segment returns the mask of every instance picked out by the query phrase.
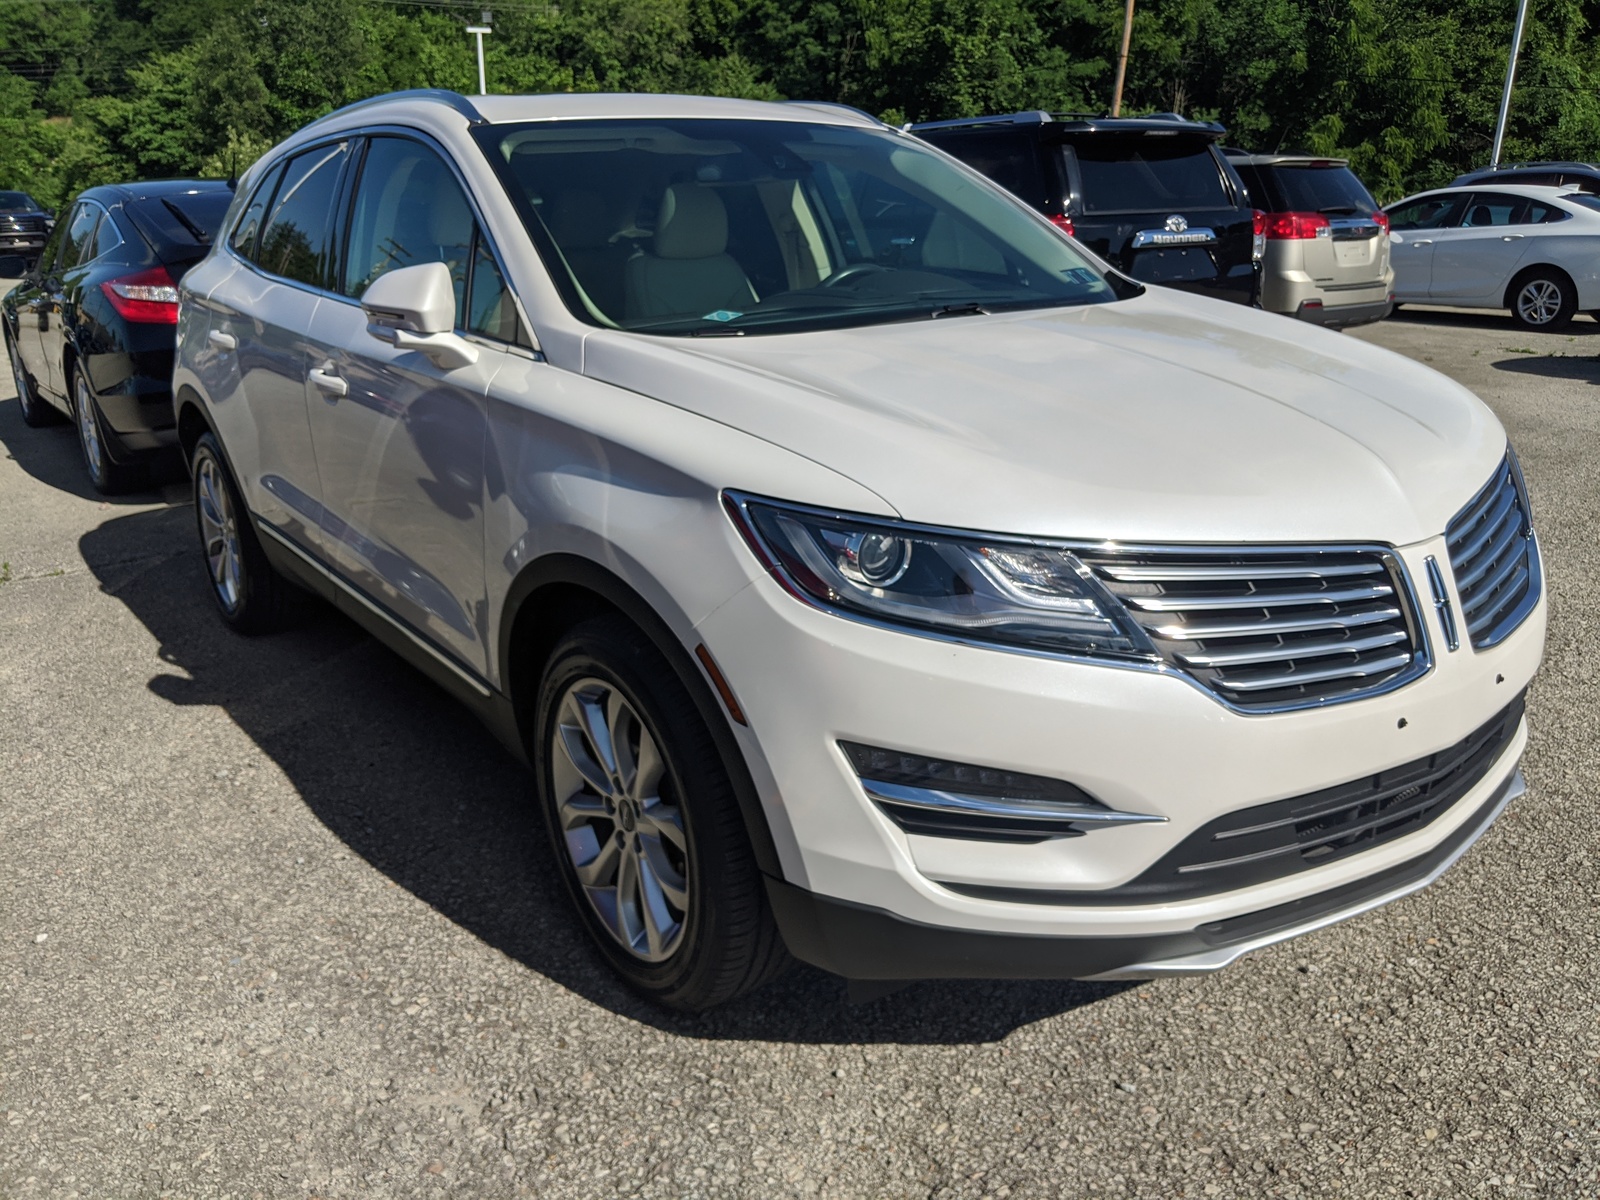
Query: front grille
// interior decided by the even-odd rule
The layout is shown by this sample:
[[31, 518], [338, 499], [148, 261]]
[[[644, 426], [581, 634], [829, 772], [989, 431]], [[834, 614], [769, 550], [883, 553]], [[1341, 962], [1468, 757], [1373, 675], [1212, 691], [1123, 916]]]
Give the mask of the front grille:
[[32, 217], [7, 217], [5, 221], [5, 227], [10, 231], [30, 233], [43, 232], [46, 224], [42, 218]]
[[1246, 711], [1273, 711], [1351, 700], [1400, 686], [1426, 671], [1428, 664], [1405, 576], [1393, 554], [1378, 548], [1323, 548], [1205, 549], [1179, 550], [1092, 550], [1079, 555], [1101, 581], [1125, 605], [1167, 661], [1193, 677], [1231, 705]]
[[1448, 550], [1468, 635], [1475, 650], [1493, 646], [1510, 634], [1537, 604], [1540, 588], [1539, 565], [1526, 496], [1513, 460], [1508, 456], [1494, 477], [1449, 524], [1446, 531]]
[[1232, 812], [1201, 827], [1140, 876], [1127, 884], [1095, 893], [978, 887], [946, 883], [945, 887], [984, 898], [1064, 905], [1140, 904], [1184, 900], [1251, 886], [1335, 862], [1420, 830], [1439, 818], [1479, 783], [1500, 758], [1520, 727], [1525, 707], [1525, 692], [1485, 725], [1451, 747], [1405, 765], [1325, 790]]

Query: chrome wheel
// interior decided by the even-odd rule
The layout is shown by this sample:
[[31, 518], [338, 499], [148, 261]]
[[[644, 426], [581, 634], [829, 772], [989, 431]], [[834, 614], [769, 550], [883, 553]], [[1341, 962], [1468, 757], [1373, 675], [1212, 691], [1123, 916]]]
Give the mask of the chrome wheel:
[[81, 371], [75, 373], [74, 383], [75, 411], [79, 436], [88, 470], [92, 479], [98, 483], [104, 476], [104, 453], [97, 421], [94, 413], [87, 383]]
[[1562, 310], [1564, 300], [1560, 286], [1553, 281], [1545, 278], [1535, 278], [1526, 283], [1518, 293], [1516, 300], [1516, 308], [1518, 315], [1526, 324], [1536, 326], [1545, 325], [1555, 320]]
[[242, 591], [242, 558], [236, 518], [226, 485], [216, 460], [204, 455], [199, 463], [196, 480], [196, 500], [203, 544], [214, 588], [226, 611], [232, 613], [239, 607]]
[[557, 819], [567, 853], [587, 902], [613, 938], [635, 958], [652, 963], [665, 961], [680, 947], [687, 924], [690, 896], [687, 841], [681, 812], [656, 739], [633, 706], [613, 685], [592, 677], [572, 684], [561, 698], [548, 749]]

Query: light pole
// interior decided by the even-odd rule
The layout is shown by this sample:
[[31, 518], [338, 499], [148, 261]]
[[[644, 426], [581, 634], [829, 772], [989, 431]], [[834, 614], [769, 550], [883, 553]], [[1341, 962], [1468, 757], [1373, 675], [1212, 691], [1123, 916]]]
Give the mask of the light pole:
[[1135, 0], [1127, 0], [1120, 52], [1115, 79], [1114, 92], [1110, 116], [1119, 117], [1127, 63], [1130, 49], [1131, 31]]
[[1517, 63], [1526, 20], [1529, 0], [1519, 0], [1510, 53], [1494, 137], [1491, 162], [1491, 168], [1497, 168], [1500, 161]]
[[487, 95], [485, 69], [483, 36], [491, 34], [493, 30], [487, 26], [468, 26], [465, 31], [475, 36], [476, 44], [479, 90], [479, 95]]

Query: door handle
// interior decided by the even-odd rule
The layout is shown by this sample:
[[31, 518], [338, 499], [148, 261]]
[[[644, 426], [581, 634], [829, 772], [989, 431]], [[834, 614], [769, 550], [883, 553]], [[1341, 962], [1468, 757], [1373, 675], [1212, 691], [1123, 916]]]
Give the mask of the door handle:
[[1413, 240], [1408, 244], [1419, 247], [1432, 245], [1433, 243], [1432, 239], [1421, 239], [1419, 240]]
[[238, 340], [232, 335], [216, 330], [210, 330], [207, 335], [207, 342], [221, 350], [228, 351], [236, 350]]
[[1520, 240], [1525, 236], [1521, 234], [1508, 234], [1502, 236], [1501, 240], [1507, 242], [1516, 240]]
[[331, 370], [331, 363], [326, 366], [311, 369], [308, 374], [309, 381], [324, 394], [324, 398], [331, 402], [348, 394], [348, 383], [335, 372]]

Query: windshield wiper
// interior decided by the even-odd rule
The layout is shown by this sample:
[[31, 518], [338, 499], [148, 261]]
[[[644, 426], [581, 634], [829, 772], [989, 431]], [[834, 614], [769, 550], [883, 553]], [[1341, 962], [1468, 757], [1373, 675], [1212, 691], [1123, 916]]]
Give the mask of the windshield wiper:
[[184, 228], [192, 235], [198, 244], [209, 245], [211, 237], [193, 221], [176, 205], [166, 198], [162, 198], [161, 202]]
[[942, 306], [931, 311], [929, 315], [931, 319], [952, 316], [989, 315], [989, 311], [976, 301], [967, 303], [953, 304]]
[[1354, 205], [1340, 205], [1321, 208], [1317, 211], [1321, 214], [1326, 214], [1343, 215], [1354, 214], [1357, 210]]

